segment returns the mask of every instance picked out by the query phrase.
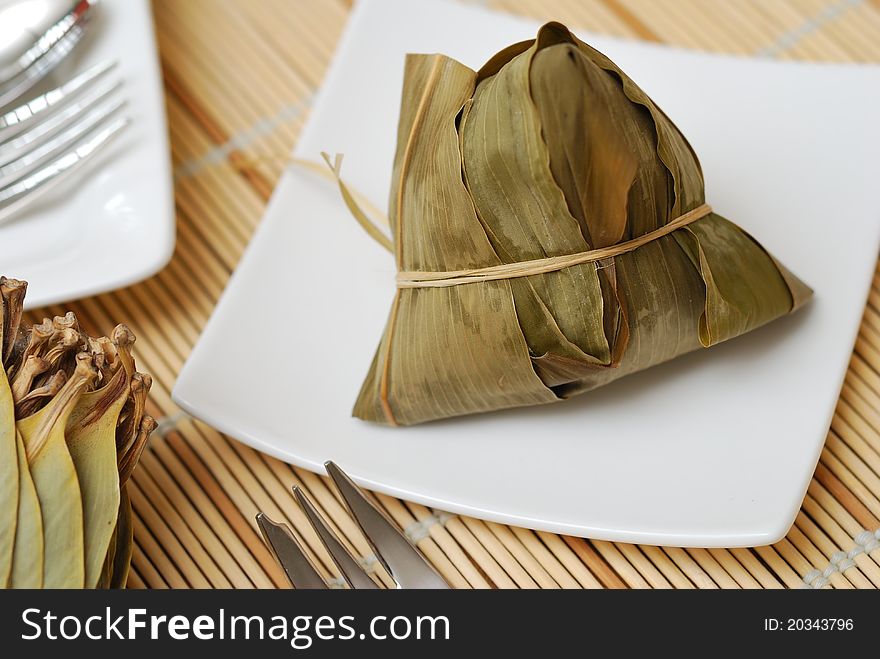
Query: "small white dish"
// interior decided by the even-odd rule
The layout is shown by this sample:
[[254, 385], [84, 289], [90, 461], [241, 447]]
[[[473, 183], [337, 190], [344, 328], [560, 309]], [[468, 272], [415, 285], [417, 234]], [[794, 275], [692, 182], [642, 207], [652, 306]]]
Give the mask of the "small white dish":
[[124, 80], [121, 94], [129, 101], [124, 111], [132, 120], [131, 125], [82, 172], [0, 228], [0, 274], [29, 281], [26, 306], [34, 308], [103, 292], [135, 283], [159, 271], [171, 257], [176, 239], [171, 167], [162, 84], [150, 5], [147, 0], [104, 0], [95, 7], [88, 34], [69, 57], [40, 86], [41, 90], [51, 88], [100, 61], [115, 60], [119, 63], [112, 75]]
[[[173, 397], [189, 412], [250, 445], [289, 462], [318, 472], [330, 458], [366, 487], [445, 510], [516, 525], [602, 539], [682, 546], [742, 546], [768, 544], [784, 536], [796, 515], [820, 453], [849, 360], [880, 246], [880, 215], [876, 203], [876, 155], [880, 150], [880, 67], [797, 64], [713, 56], [659, 46], [584, 35], [643, 86], [683, 130], [701, 157], [707, 181], [707, 198], [719, 212], [741, 224], [815, 290], [815, 299], [802, 311], [738, 339], [631, 376], [567, 402], [395, 429], [372, 425], [350, 417], [350, 411], [385, 324], [394, 287], [392, 259], [349, 216], [334, 185], [308, 171], [290, 170], [278, 185], [264, 219], [176, 385]], [[362, 0], [356, 7], [295, 155], [320, 162], [319, 151], [346, 153], [343, 178], [381, 207], [388, 193], [405, 52], [445, 52], [476, 68], [501, 47], [535, 35], [536, 23], [438, 1]]]

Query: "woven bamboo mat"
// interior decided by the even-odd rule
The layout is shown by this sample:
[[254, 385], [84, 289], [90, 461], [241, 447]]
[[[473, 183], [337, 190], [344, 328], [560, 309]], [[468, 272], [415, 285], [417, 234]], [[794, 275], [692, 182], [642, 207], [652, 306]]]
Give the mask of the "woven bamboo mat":
[[[181, 413], [170, 399], [170, 389], [262, 214], [282, 167], [277, 157], [292, 148], [343, 26], [351, 3], [340, 0], [154, 0], [154, 11], [164, 73], [176, 182], [178, 245], [171, 265], [152, 279], [127, 289], [66, 305], [93, 331], [107, 331], [120, 319], [129, 323], [138, 336], [137, 353], [142, 369], [154, 376], [150, 413], [163, 420], [130, 487], [137, 522], [130, 587], [284, 587], [285, 579], [262, 544], [252, 519], [258, 509], [290, 523], [329, 577], [333, 566], [293, 500], [289, 486], [301, 485], [361, 557], [370, 555], [324, 478], [268, 458]], [[749, 549], [681, 549], [584, 540], [447, 515], [389, 497], [377, 499], [455, 587], [640, 588], [880, 588], [880, 298], [880, 273], [876, 274], [849, 371], [820, 462], [797, 520], [786, 538], [772, 546]], [[836, 61], [880, 61], [880, 0], [491, 0], [480, 4], [541, 19], [555, 19], [596, 32], [675, 44], [697, 49], [783, 58]], [[62, 312], [61, 306], [33, 312], [30, 318]]]

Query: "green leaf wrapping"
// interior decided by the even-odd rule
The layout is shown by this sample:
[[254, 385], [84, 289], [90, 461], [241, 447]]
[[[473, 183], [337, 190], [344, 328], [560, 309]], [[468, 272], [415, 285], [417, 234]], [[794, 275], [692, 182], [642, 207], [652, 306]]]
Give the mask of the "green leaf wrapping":
[[[612, 245], [652, 232], [705, 202], [702, 173], [695, 153], [668, 117], [612, 61], [571, 35], [564, 26], [552, 22], [541, 29], [536, 40], [505, 48], [477, 73], [442, 55], [410, 55], [407, 59], [389, 213], [399, 271], [451, 271], [572, 254]], [[354, 408], [355, 417], [403, 426], [453, 416], [557, 401], [694, 350], [736, 337], [793, 310], [810, 296], [810, 290], [733, 223], [714, 213], [630, 252], [544, 274], [436, 288], [402, 288], [397, 291], [386, 330]]]

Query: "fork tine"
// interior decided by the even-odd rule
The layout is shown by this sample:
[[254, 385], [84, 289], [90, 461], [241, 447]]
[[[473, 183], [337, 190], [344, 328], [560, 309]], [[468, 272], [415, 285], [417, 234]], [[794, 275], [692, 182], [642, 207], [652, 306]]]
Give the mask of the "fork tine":
[[285, 572], [292, 585], [297, 589], [328, 589], [327, 585], [319, 573], [308, 558], [301, 546], [289, 529], [286, 524], [279, 524], [273, 521], [261, 511], [255, 517], [265, 541], [279, 564]]
[[19, 57], [15, 61], [5, 65], [0, 70], [0, 85], [4, 84], [22, 74], [32, 65], [47, 54], [55, 46], [61, 41], [89, 15], [95, 3], [91, 0], [70, 0], [68, 8], [56, 22], [48, 26], [43, 34], [35, 35], [36, 41]]
[[85, 25], [89, 18], [93, 3], [86, 0], [80, 0], [69, 13], [40, 37], [35, 45], [16, 63], [2, 72], [3, 78], [0, 82], [0, 109], [9, 104], [24, 94], [63, 60], [81, 40], [85, 32]]
[[0, 115], [0, 144], [7, 142], [36, 124], [46, 121], [48, 117], [66, 107], [70, 102], [84, 92], [93, 88], [95, 83], [116, 66], [117, 62], [113, 60], [108, 60], [92, 67], [60, 86], [36, 97], [27, 102]]
[[354, 519], [358, 524], [378, 558], [400, 588], [421, 588], [448, 589], [449, 586], [427, 561], [418, 549], [410, 543], [386, 515], [369, 501], [357, 485], [332, 461], [327, 461], [324, 466], [336, 485]]
[[80, 98], [71, 102], [54, 112], [47, 113], [43, 119], [24, 131], [5, 141], [0, 141], [0, 167], [20, 157], [22, 153], [34, 150], [52, 139], [59, 133], [82, 121], [83, 117], [92, 115], [123, 85], [119, 79], [100, 82], [82, 94]]
[[358, 562], [338, 539], [336, 535], [330, 530], [320, 514], [298, 486], [293, 486], [293, 491], [299, 503], [343, 577], [350, 587], [354, 589], [376, 589], [377, 585], [360, 566]]
[[104, 124], [125, 105], [125, 99], [120, 99], [90, 108], [68, 121], [68, 125], [65, 130], [36, 140], [32, 148], [22, 149], [16, 154], [0, 145], [0, 187], [6, 187], [23, 178], [47, 162], [68, 150], [94, 129]]
[[94, 129], [87, 137], [37, 171], [11, 185], [0, 188], [0, 225], [7, 221], [46, 193], [54, 189], [88, 162], [130, 124], [128, 118], [116, 118], [105, 125]]
[[83, 27], [77, 27], [72, 31], [41, 58], [35, 62], [17, 77], [0, 88], [0, 108], [3, 108], [22, 96], [41, 80], [65, 58], [81, 40], [84, 33]]

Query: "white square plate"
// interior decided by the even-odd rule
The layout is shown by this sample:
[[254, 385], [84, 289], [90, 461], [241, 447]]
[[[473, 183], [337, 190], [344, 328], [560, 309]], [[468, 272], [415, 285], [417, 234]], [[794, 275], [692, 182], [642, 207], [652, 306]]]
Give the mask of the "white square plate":
[[[351, 418], [350, 411], [384, 326], [394, 290], [392, 258], [367, 237], [345, 209], [334, 186], [316, 175], [292, 170], [283, 177], [255, 237], [177, 383], [174, 398], [191, 413], [256, 448], [318, 472], [327, 458], [335, 461], [367, 487], [441, 509], [532, 528], [612, 540], [690, 546], [740, 546], [770, 543], [785, 535], [795, 516], [822, 447], [853, 345], [878, 253], [880, 217], [875, 197], [880, 140], [880, 68], [782, 63], [705, 55], [665, 47], [583, 35], [630, 73], [681, 127], [702, 159], [710, 204], [748, 230], [816, 290], [815, 300], [803, 311], [736, 340], [629, 377], [568, 402], [395, 429], [376, 426]], [[501, 47], [534, 36], [537, 24], [441, 1], [369, 0], [357, 4], [296, 154], [316, 161], [321, 150], [346, 153], [344, 178], [382, 207], [389, 186], [405, 52], [445, 52], [476, 68]]]
[[112, 75], [124, 80], [122, 93], [128, 101], [125, 112], [133, 122], [86, 170], [0, 228], [0, 274], [29, 281], [26, 305], [32, 308], [104, 292], [140, 281], [161, 269], [171, 256], [176, 238], [171, 169], [162, 83], [148, 0], [104, 0], [95, 7], [86, 38], [40, 88], [48, 89], [94, 64], [111, 59], [119, 63]]

